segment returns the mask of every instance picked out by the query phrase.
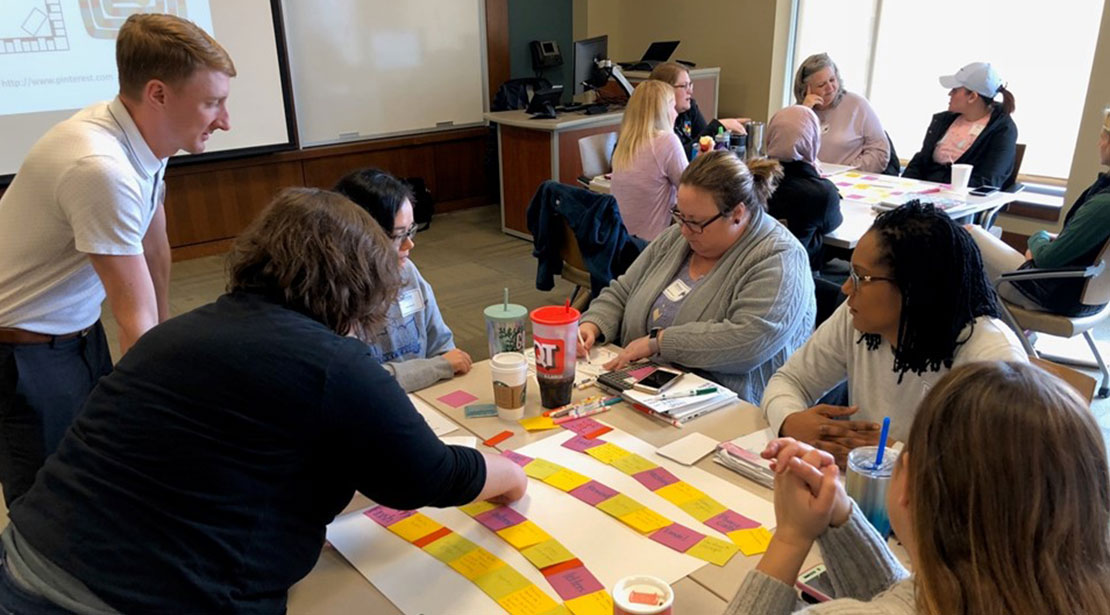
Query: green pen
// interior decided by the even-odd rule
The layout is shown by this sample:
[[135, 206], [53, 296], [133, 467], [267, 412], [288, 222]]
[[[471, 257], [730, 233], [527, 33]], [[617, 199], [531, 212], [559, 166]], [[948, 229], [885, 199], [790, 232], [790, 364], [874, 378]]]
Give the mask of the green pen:
[[671, 393], [664, 393], [657, 396], [653, 399], [659, 400], [663, 400], [688, 397], [692, 397], [717, 393], [718, 391], [717, 386], [711, 386], [702, 388], [679, 392]]

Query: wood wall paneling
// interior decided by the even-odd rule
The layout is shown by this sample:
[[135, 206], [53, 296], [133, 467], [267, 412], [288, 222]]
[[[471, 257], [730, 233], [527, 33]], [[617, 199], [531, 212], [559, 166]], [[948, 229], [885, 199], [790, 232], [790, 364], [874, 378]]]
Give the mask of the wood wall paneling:
[[528, 233], [526, 215], [526, 209], [539, 184], [538, 178], [546, 179], [551, 177], [551, 153], [552, 133], [548, 132], [502, 125], [499, 126], [501, 147], [504, 223], [506, 227], [523, 233]]
[[509, 41], [508, 24], [508, 0], [485, 0], [487, 53], [487, 73], [489, 93], [489, 100], [491, 104], [500, 85], [509, 80], [511, 75]]

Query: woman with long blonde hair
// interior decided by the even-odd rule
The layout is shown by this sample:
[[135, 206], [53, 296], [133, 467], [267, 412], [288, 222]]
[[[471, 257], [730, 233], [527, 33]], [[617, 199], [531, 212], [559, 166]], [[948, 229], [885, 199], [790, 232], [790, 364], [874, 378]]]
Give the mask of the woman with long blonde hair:
[[[787, 438], [773, 441], [763, 454], [775, 467], [776, 532], [758, 567], [750, 573], [726, 612], [730, 615], [762, 613], [983, 615], [1110, 614], [1110, 474], [1104, 437], [1083, 399], [1067, 384], [1035, 366], [1014, 362], [977, 362], [954, 368], [924, 397], [887, 488], [886, 504], [892, 528], [906, 549], [915, 574], [910, 576], [845, 492], [832, 455]], [[799, 610], [792, 584], [814, 541], [819, 543], [836, 596], [831, 601]]]
[[621, 216], [629, 233], [650, 241], [659, 235], [670, 223], [670, 212], [675, 203], [680, 178], [688, 163], [680, 141], [672, 129], [676, 117], [674, 89], [661, 81], [647, 80], [638, 85], [630, 98], [623, 117], [617, 145], [613, 155], [613, 167], [611, 192], [617, 202]]

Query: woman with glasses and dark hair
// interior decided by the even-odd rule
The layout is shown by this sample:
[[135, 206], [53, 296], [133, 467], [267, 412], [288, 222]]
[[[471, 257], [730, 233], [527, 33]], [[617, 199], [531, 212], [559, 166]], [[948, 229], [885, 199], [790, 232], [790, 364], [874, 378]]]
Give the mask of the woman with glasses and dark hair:
[[802, 345], [813, 328], [815, 308], [813, 283], [805, 250], [782, 225], [765, 213], [766, 202], [782, 174], [780, 164], [770, 159], [754, 160], [749, 167], [731, 152], [720, 150], [700, 154], [682, 174], [674, 216], [675, 223], [647, 246], [625, 274], [613, 281], [591, 304], [579, 327], [584, 341], [578, 348], [584, 354], [593, 344], [611, 340], [625, 348], [606, 368], [617, 369], [639, 359], [649, 358], [686, 368], [728, 387], [752, 403], [760, 399], [767, 380], [795, 349]]
[[[995, 294], [984, 273], [981, 255], [969, 233], [942, 211], [915, 201], [879, 215], [853, 251], [849, 278], [841, 289], [848, 298], [770, 380], [760, 406], [775, 433], [793, 438], [834, 454], [842, 464], [848, 451], [858, 446], [877, 444], [881, 419], [891, 416], [891, 438], [905, 441], [916, 405], [943, 375], [956, 365], [981, 360], [1027, 361], [1025, 354], [1014, 333], [999, 320]], [[849, 407], [818, 403], [818, 399], [847, 379]]]
[[453, 335], [440, 314], [433, 291], [409, 257], [417, 230], [412, 208], [413, 194], [408, 186], [388, 173], [377, 169], [363, 169], [347, 174], [333, 188], [369, 213], [392, 239], [400, 259], [402, 285], [383, 325], [372, 331], [356, 331], [355, 335], [369, 344], [372, 354], [397, 380], [407, 392], [422, 389], [438, 381], [469, 372], [472, 358], [464, 351], [455, 347]]

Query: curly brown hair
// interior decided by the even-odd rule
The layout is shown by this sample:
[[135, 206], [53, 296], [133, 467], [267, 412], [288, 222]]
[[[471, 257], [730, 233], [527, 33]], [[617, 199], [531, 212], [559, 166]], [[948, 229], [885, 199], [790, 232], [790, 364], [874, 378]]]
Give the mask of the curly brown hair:
[[370, 330], [383, 322], [401, 284], [397, 252], [390, 239], [370, 215], [346, 198], [334, 192], [311, 188], [292, 188], [282, 191], [235, 242], [228, 257], [229, 292], [242, 291], [261, 293], [286, 306], [319, 321], [340, 335]]

